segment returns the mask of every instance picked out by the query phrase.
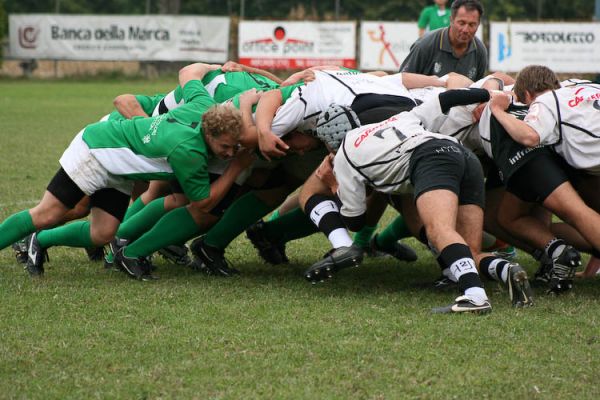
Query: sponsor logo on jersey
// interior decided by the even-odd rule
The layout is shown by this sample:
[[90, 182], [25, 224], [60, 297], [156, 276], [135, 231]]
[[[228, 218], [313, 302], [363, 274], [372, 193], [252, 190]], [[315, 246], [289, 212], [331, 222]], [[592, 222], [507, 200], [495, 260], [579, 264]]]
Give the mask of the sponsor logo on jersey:
[[593, 102], [593, 107], [597, 109], [597, 104], [600, 97], [600, 92], [596, 92], [586, 97], [585, 95], [581, 94], [586, 88], [579, 88], [575, 93], [573, 98], [566, 103], [572, 108], [579, 106], [582, 102], [586, 101]]
[[368, 138], [371, 133], [380, 131], [381, 130], [383, 126], [387, 125], [388, 123], [396, 121], [398, 119], [396, 115], [394, 115], [388, 119], [363, 131], [357, 139], [355, 140], [354, 145], [355, 148], [358, 148], [363, 141]]

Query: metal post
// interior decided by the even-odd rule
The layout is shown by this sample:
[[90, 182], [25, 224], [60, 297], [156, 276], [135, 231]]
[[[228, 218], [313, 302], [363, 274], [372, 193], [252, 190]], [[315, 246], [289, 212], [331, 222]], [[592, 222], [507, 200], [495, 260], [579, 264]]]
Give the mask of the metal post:
[[241, 0], [240, 3], [240, 20], [243, 20], [245, 15], [245, 0]]
[[336, 21], [339, 20], [340, 8], [340, 0], [335, 0], [335, 19]]
[[595, 19], [596, 21], [600, 21], [600, 0], [595, 0]]
[[151, 0], [146, 0], [145, 12], [146, 14], [150, 14], [151, 2]]

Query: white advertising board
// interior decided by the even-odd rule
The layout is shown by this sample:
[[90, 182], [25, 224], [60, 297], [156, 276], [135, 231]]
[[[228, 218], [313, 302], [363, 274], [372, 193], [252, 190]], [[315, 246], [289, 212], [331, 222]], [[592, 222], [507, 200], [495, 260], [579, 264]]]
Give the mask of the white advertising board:
[[[395, 22], [373, 21], [361, 21], [360, 34], [360, 69], [371, 70], [398, 71], [400, 66], [410, 51], [410, 47], [418, 38], [418, 31], [417, 22]], [[482, 40], [482, 27], [480, 26], [476, 34], [477, 37]]]
[[356, 69], [356, 22], [298, 22], [276, 21], [243, 21], [239, 23], [238, 54], [240, 63], [256, 67], [272, 69], [300, 69], [317, 65], [337, 65]]
[[148, 60], [225, 62], [228, 57], [229, 31], [229, 17], [189, 16], [120, 16], [37, 14], [15, 14], [9, 16], [9, 31], [10, 55], [15, 58], [59, 59], [70, 60]]
[[490, 69], [494, 71], [516, 72], [528, 65], [535, 64], [547, 66], [556, 72], [567, 73], [595, 73], [600, 72], [600, 23], [527, 23], [491, 22], [490, 27]]
[[410, 47], [418, 38], [418, 28], [416, 22], [393, 22], [371, 21], [361, 21], [360, 36], [360, 69], [369, 70], [375, 70], [398, 71], [401, 64], [404, 59], [409, 53]]

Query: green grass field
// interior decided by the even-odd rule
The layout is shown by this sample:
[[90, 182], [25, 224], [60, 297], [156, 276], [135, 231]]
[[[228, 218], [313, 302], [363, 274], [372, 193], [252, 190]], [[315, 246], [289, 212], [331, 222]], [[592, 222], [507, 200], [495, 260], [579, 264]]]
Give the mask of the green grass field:
[[[302, 272], [329, 248], [323, 237], [317, 234], [287, 246], [291, 264], [279, 268], [263, 265], [246, 238], [239, 237], [227, 251], [227, 256], [243, 275], [228, 279], [203, 276], [157, 258], [159, 281], [139, 282], [90, 262], [81, 249], [52, 248], [44, 279], [31, 280], [8, 248], [0, 252], [0, 398], [78, 399], [85, 398], [172, 398], [227, 399], [233, 398], [486, 399], [600, 399], [600, 280], [577, 282], [575, 291], [557, 298], [546, 295], [538, 287], [535, 307], [523, 310], [512, 309], [506, 292], [491, 281], [486, 285], [495, 311], [489, 315], [431, 315], [430, 308], [452, 302], [455, 292], [434, 292], [430, 283], [440, 274], [432, 256], [414, 241], [421, 257], [413, 264], [401, 264], [390, 259], [368, 259], [360, 268], [343, 272], [325, 284], [312, 286], [303, 280]], [[78, 131], [110, 111], [112, 99], [120, 93], [156, 93], [170, 90], [174, 82], [52, 82], [0, 81], [0, 221], [16, 211], [33, 206], [58, 168], [58, 158]], [[532, 275], [537, 265], [528, 257], [519, 258]], [[386, 221], [394, 215], [388, 211]]]

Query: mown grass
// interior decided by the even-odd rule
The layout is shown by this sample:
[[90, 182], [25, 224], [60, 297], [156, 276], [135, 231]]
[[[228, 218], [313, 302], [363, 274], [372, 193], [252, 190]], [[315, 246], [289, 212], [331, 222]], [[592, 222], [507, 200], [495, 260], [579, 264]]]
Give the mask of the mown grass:
[[[31, 280], [6, 248], [0, 254], [0, 398], [366, 398], [385, 399], [408, 398], [480, 398], [599, 399], [598, 372], [600, 368], [600, 281], [577, 282], [576, 291], [559, 297], [546, 296], [538, 287], [535, 307], [524, 310], [511, 309], [506, 293], [492, 282], [487, 285], [495, 312], [484, 317], [431, 315], [430, 308], [451, 302], [455, 292], [434, 292], [429, 284], [439, 274], [433, 258], [413, 240], [421, 258], [413, 264], [401, 264], [389, 259], [368, 259], [360, 268], [342, 272], [327, 284], [312, 286], [303, 281], [301, 272], [328, 249], [323, 236], [316, 235], [288, 245], [291, 264], [279, 268], [263, 265], [245, 238], [237, 238], [226, 254], [243, 275], [229, 280], [203, 276], [157, 258], [159, 281], [148, 283], [136, 282], [89, 261], [79, 249], [52, 248], [44, 279]], [[86, 124], [97, 120], [111, 109], [111, 100], [120, 93], [152, 93], [169, 91], [173, 82], [2, 82], [0, 91], [0, 220], [19, 210], [33, 205], [58, 167], [58, 159], [74, 135]], [[529, 257], [519, 257], [531, 274], [537, 267]]]

